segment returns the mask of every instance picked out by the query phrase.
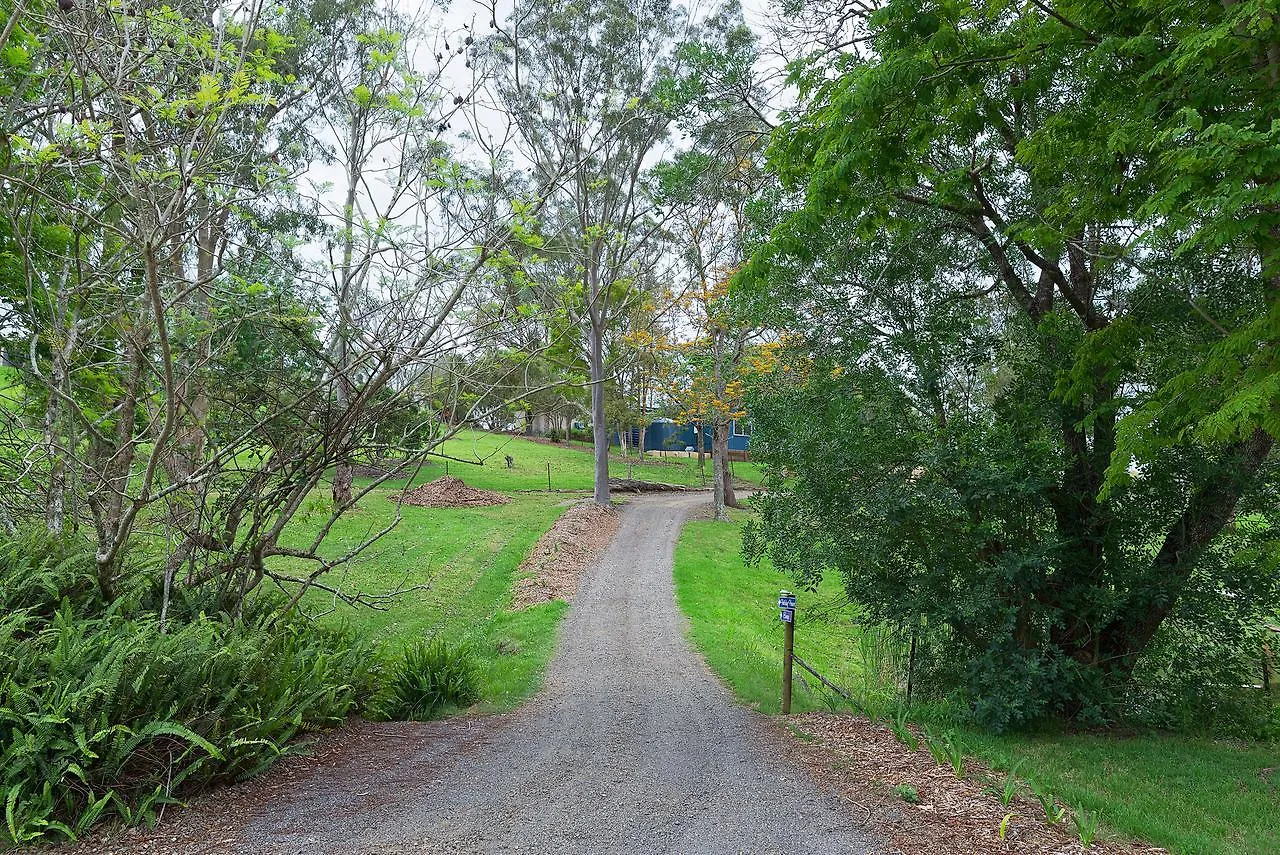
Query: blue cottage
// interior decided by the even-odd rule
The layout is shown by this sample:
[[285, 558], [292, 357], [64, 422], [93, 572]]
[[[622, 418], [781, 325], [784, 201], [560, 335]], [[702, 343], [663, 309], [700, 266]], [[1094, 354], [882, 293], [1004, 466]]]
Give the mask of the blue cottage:
[[[644, 451], [682, 451], [688, 449], [697, 450], [700, 433], [703, 451], [710, 452], [712, 443], [712, 429], [708, 426], [703, 426], [700, 431], [693, 424], [681, 425], [669, 419], [657, 419], [646, 428], [644, 438]], [[750, 443], [750, 428], [749, 419], [731, 421], [729, 436], [729, 451], [748, 452]], [[640, 442], [640, 427], [633, 427], [629, 429], [628, 447], [637, 447]], [[620, 445], [619, 436], [615, 433], [611, 439], [611, 444]]]

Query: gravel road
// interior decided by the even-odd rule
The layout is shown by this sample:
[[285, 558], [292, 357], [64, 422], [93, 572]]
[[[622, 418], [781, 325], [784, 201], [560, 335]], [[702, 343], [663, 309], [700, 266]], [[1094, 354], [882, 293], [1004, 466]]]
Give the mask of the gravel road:
[[634, 499], [623, 509], [620, 532], [607, 552], [582, 581], [542, 693], [522, 709], [503, 716], [454, 720], [428, 726], [429, 738], [404, 739], [401, 731], [389, 730], [374, 748], [320, 767], [280, 790], [217, 850], [259, 853], [589, 852], [598, 853], [869, 853], [880, 843], [835, 796], [821, 792], [800, 766], [778, 755], [782, 741], [768, 720], [737, 705], [686, 642], [673, 594], [672, 555], [684, 516], [707, 497], [662, 495]]

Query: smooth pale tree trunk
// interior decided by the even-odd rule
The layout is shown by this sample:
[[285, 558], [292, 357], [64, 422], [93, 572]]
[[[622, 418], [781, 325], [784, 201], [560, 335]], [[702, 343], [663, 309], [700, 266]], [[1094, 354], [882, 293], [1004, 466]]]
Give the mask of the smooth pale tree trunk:
[[[343, 211], [344, 239], [339, 299], [339, 327], [337, 331], [337, 383], [335, 391], [336, 405], [341, 417], [345, 416], [352, 391], [349, 375], [349, 350], [347, 337], [350, 333], [352, 292], [356, 276], [353, 267], [355, 246], [354, 225], [354, 210], [358, 186], [361, 180], [363, 166], [359, 153], [363, 152], [362, 138], [358, 129], [359, 123], [353, 115], [349, 148], [351, 161], [348, 167], [348, 181]], [[344, 508], [352, 503], [353, 468], [345, 456], [335, 464], [331, 496], [334, 508]]]
[[741, 508], [741, 504], [737, 501], [728, 459], [729, 451], [728, 443], [729, 439], [730, 425], [726, 424], [722, 429], [721, 434], [716, 443], [716, 447], [713, 451], [713, 460], [719, 477], [724, 485], [724, 500], [727, 507]]
[[726, 467], [721, 466], [719, 452], [722, 442], [727, 449], [727, 436], [728, 426], [717, 421], [713, 428], [712, 458], [714, 481], [714, 492], [715, 518], [719, 521], [728, 521], [726, 508], [728, 484]]
[[608, 442], [605, 409], [603, 330], [593, 319], [589, 339], [589, 366], [591, 385], [591, 410], [593, 434], [594, 477], [593, 496], [595, 502], [606, 506], [610, 504], [610, 494], [608, 464]]
[[[69, 395], [69, 366], [77, 345], [78, 327], [70, 313], [68, 291], [70, 270], [64, 270], [57, 300], [57, 320], [64, 324], [65, 338], [63, 346], [52, 350], [53, 357], [49, 380], [50, 389], [47, 399], [43, 427], [43, 442], [50, 464], [49, 492], [46, 507], [45, 519], [47, 531], [55, 533], [63, 531], [65, 524], [68, 480], [66, 463], [67, 455], [74, 446], [73, 434], [75, 426], [69, 415], [64, 401], [54, 390]], [[65, 430], [65, 438], [59, 435]]]
[[646, 382], [643, 376], [639, 380], [639, 404], [638, 409], [639, 413], [638, 456], [642, 461], [645, 456], [647, 421], [647, 411], [646, 407], [647, 391]]
[[[62, 403], [55, 395], [50, 394], [46, 406], [44, 440], [45, 450], [50, 462], [49, 488], [45, 511], [45, 522], [47, 530], [52, 533], [60, 533], [64, 526], [66, 482], [65, 456], [58, 447], [57, 426], [59, 422]], [[59, 370], [55, 361], [55, 368], [51, 375], [51, 383], [60, 384]]]
[[[59, 426], [62, 421], [63, 400], [51, 390], [47, 398], [44, 420], [44, 433], [43, 438], [46, 454], [50, 462], [49, 488], [45, 512], [46, 529], [54, 533], [62, 532], [64, 525], [66, 486], [66, 456], [59, 444]], [[65, 364], [62, 349], [55, 350], [49, 381], [51, 389], [63, 389], [66, 378]]]
[[[348, 460], [338, 461], [334, 468], [331, 497], [334, 508], [346, 507], [352, 503], [353, 468]], [[349, 382], [345, 372], [346, 364], [346, 346], [344, 341], [340, 346], [343, 355], [338, 362], [344, 372], [338, 379], [336, 390], [336, 404], [339, 412], [345, 414], [347, 409], [351, 391]]]
[[[726, 506], [738, 506], [733, 491], [732, 482], [728, 466], [729, 418], [717, 412], [713, 425], [712, 450], [712, 461], [715, 490], [716, 520], [728, 521]], [[726, 394], [724, 339], [724, 331], [717, 326], [713, 330], [714, 371], [713, 376], [714, 389], [718, 407], [723, 401]]]
[[[173, 477], [187, 479], [202, 466], [206, 444], [206, 428], [210, 404], [205, 375], [212, 353], [212, 343], [206, 330], [211, 320], [208, 289], [213, 277], [218, 239], [218, 228], [211, 219], [207, 201], [202, 194], [197, 203], [204, 222], [196, 232], [196, 284], [186, 301], [187, 307], [203, 329], [194, 349], [194, 354], [179, 385], [179, 395], [187, 410], [187, 417], [178, 428], [174, 443]], [[185, 254], [176, 246], [174, 275], [178, 281], [185, 283], [187, 272], [182, 259]]]

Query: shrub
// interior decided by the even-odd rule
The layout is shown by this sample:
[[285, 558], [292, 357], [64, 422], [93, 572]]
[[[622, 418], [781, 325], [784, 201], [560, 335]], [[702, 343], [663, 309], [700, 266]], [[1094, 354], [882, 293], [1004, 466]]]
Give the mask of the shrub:
[[1193, 619], [1179, 618], [1165, 622], [1136, 672], [1135, 683], [1125, 717], [1135, 723], [1158, 728], [1250, 739], [1274, 739], [1280, 735], [1280, 707], [1275, 696], [1251, 687], [1261, 679], [1263, 633], [1260, 627], [1236, 627], [1225, 621], [1212, 621], [1208, 616], [1196, 615]]
[[369, 653], [345, 634], [325, 631], [296, 618], [271, 627], [261, 614], [242, 620], [204, 613], [169, 621], [163, 632], [156, 613], [138, 605], [150, 598], [143, 585], [137, 595], [106, 603], [98, 594], [86, 548], [36, 535], [26, 535], [0, 546], [0, 795], [4, 804], [3, 838], [25, 843], [54, 835], [73, 839], [100, 819], [113, 816], [127, 823], [153, 822], [160, 808], [215, 782], [239, 780], [257, 773], [288, 752], [298, 734], [338, 724], [370, 695]]
[[553, 428], [547, 432], [546, 437], [549, 440], [554, 443], [560, 443], [564, 441], [565, 437], [565, 433], [559, 428]]
[[442, 637], [429, 643], [421, 642], [407, 649], [399, 663], [394, 667], [378, 706], [380, 712], [388, 719], [421, 721], [436, 718], [449, 708], [467, 706], [478, 699], [478, 671], [473, 651], [465, 645], [449, 646]]

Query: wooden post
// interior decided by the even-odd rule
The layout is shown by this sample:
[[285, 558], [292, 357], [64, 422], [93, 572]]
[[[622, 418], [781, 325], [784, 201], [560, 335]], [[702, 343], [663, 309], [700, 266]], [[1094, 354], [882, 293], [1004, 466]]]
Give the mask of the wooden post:
[[546, 462], [547, 474], [547, 489], [549, 493], [552, 492], [551, 467], [550, 461]]
[[913, 690], [917, 643], [916, 629], [913, 627], [910, 642], [906, 695], [908, 706], [911, 703]]
[[781, 713], [785, 715], [791, 712], [794, 650], [794, 630], [795, 598], [789, 591], [783, 590], [780, 594], [778, 603], [780, 611], [780, 618], [784, 624], [784, 643], [782, 677]]
[[781, 713], [785, 715], [790, 713], [792, 700], [792, 684], [794, 633], [794, 620], [784, 623], [784, 649], [782, 683]]

